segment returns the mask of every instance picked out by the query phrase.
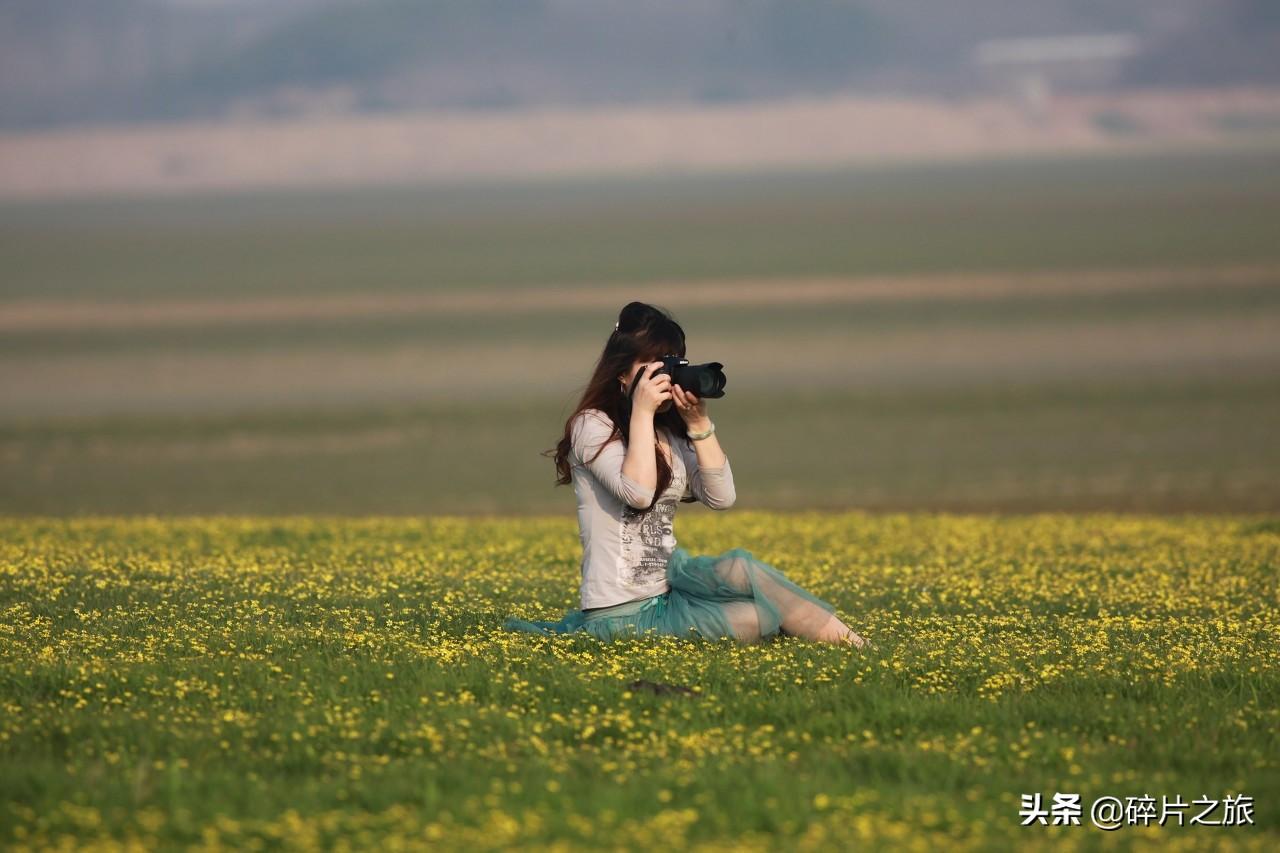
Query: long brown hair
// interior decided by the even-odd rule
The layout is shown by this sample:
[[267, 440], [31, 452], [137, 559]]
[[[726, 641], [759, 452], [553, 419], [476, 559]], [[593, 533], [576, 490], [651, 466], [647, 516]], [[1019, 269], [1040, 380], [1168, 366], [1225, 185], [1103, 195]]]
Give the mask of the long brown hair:
[[[656, 361], [669, 354], [685, 357], [685, 336], [682, 328], [666, 310], [641, 302], [633, 301], [624, 306], [574, 410], [565, 422], [562, 436], [554, 449], [543, 451], [544, 456], [553, 454], [557, 473], [556, 485], [566, 485], [572, 481], [570, 460], [572, 422], [582, 411], [595, 408], [607, 414], [615, 427], [602, 447], [619, 436], [625, 445], [629, 445], [630, 403], [618, 380], [619, 375], [628, 372], [635, 361]], [[665, 426], [674, 437], [688, 442], [686, 425], [673, 405], [667, 411], [654, 413], [654, 427]], [[653, 499], [646, 509], [651, 509], [668, 487], [673, 475], [672, 469], [656, 445], [654, 450], [657, 467], [657, 484]], [[673, 455], [678, 449], [671, 447]]]

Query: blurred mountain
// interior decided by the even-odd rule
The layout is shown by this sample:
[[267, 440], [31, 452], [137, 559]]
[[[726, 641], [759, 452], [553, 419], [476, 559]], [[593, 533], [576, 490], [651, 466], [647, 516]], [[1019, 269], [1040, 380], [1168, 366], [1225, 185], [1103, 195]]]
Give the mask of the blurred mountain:
[[976, 47], [991, 40], [1105, 33], [1128, 33], [1139, 47], [1133, 55], [1064, 85], [1104, 87], [1206, 86], [1280, 83], [1280, 3], [1269, 0], [1002, 0], [544, 0], [0, 0], [0, 126], [11, 128], [232, 116], [663, 102], [714, 102], [841, 92], [959, 95], [978, 91], [992, 82], [974, 60]]

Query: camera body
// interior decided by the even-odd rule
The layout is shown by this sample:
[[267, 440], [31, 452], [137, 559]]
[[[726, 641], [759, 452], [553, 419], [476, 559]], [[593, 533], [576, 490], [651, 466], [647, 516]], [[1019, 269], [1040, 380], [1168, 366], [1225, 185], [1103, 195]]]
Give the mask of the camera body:
[[723, 364], [719, 362], [712, 362], [693, 365], [686, 359], [677, 355], [666, 355], [662, 357], [663, 367], [659, 368], [654, 375], [665, 373], [670, 375], [673, 383], [701, 398], [714, 399], [723, 397], [727, 380], [722, 370]]
[[[681, 356], [668, 354], [662, 357], [663, 365], [655, 371], [654, 375], [665, 373], [671, 376], [673, 384], [678, 384], [684, 389], [700, 398], [714, 399], [723, 397], [726, 379], [722, 370], [723, 364], [719, 362], [711, 362], [694, 365]], [[648, 368], [641, 367], [632, 381], [627, 395], [624, 401], [623, 417], [629, 419], [633, 398], [640, 379]], [[660, 412], [668, 410], [672, 400], [666, 400], [658, 410]]]

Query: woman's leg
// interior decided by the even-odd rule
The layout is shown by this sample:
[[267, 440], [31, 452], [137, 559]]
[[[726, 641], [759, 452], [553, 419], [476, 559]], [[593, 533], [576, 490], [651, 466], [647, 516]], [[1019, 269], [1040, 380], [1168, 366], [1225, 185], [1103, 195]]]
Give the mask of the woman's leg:
[[[777, 606], [781, 617], [780, 628], [784, 633], [815, 641], [837, 644], [850, 644], [861, 648], [866, 640], [855, 633], [832, 613], [788, 588], [766, 572], [760, 571], [745, 557], [736, 556], [719, 562], [714, 566], [718, 577], [727, 585], [736, 590], [758, 596], [763, 595]], [[748, 637], [752, 631], [745, 615], [739, 615], [738, 619]], [[761, 635], [757, 612], [754, 629], [756, 640]], [[755, 604], [750, 607], [755, 612]]]
[[724, 614], [737, 640], [744, 643], [756, 643], [762, 639], [762, 635], [758, 609], [754, 602], [749, 600], [729, 602], [724, 605]]

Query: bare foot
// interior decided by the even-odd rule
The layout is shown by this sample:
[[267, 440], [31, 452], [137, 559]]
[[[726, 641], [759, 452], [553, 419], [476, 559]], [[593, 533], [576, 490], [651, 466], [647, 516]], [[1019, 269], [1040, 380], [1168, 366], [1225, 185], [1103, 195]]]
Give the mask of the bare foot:
[[869, 641], [854, 632], [850, 631], [843, 641], [844, 643], [860, 649], [872, 649], [875, 647]]
[[874, 644], [870, 643], [867, 639], [856, 633], [841, 622], [837, 623], [829, 623], [829, 627], [838, 627], [839, 632], [834, 640], [837, 644], [849, 646], [863, 650], [870, 650], [875, 648]]
[[853, 631], [837, 617], [833, 615], [824, 627], [817, 638], [821, 641], [842, 645], [849, 645], [861, 649], [868, 645], [868, 641]]

